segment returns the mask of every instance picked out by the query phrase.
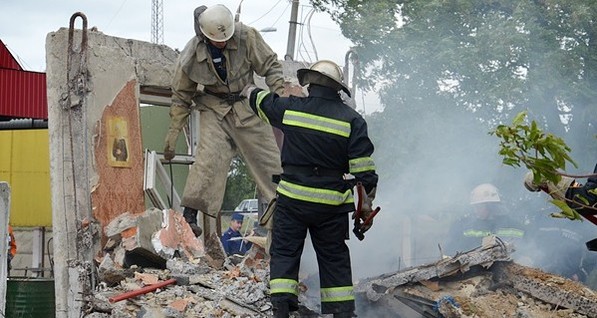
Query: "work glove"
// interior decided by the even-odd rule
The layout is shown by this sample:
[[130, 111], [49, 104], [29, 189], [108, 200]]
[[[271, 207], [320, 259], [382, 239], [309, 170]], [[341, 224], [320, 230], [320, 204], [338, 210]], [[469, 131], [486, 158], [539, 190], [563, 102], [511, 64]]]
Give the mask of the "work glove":
[[[376, 193], [376, 187], [374, 187], [366, 196], [364, 199], [362, 206], [362, 212], [361, 217], [363, 221], [367, 220], [373, 211], [373, 200], [375, 199]], [[372, 218], [369, 224], [364, 226], [364, 231], [366, 231], [370, 229], [373, 224], [373, 220]]]
[[570, 177], [562, 176], [560, 181], [556, 184], [550, 181], [544, 181], [538, 184], [534, 180], [534, 175], [532, 171], [529, 171], [525, 176], [524, 181], [524, 185], [526, 189], [533, 192], [537, 192], [542, 190], [549, 194], [553, 199], [564, 201], [566, 192], [570, 186], [576, 183], [575, 179]]
[[242, 90], [239, 94], [241, 97], [250, 98], [251, 94], [257, 87], [256, 85], [252, 84], [247, 84]]
[[203, 35], [200, 29], [199, 22], [199, 17], [207, 8], [207, 7], [203, 5], [198, 7], [194, 10], [193, 16], [194, 14], [194, 29], [197, 37], [202, 38], [203, 38]]
[[169, 128], [165, 139], [164, 158], [169, 161], [173, 159], [175, 155], [176, 142], [179, 134], [182, 128], [186, 123], [186, 119], [190, 113], [189, 109], [183, 106], [174, 104], [170, 109], [170, 115], [171, 119]]
[[[364, 194], [363, 198], [360, 198], [362, 201], [360, 218], [363, 222], [368, 219], [371, 214], [373, 213], [373, 200], [375, 199], [376, 193], [376, 187], [374, 187], [369, 193], [365, 194]], [[363, 225], [363, 233], [370, 229], [373, 224], [373, 218], [368, 225]], [[353, 213], [352, 218], [353, 220], [355, 217], [355, 213]]]

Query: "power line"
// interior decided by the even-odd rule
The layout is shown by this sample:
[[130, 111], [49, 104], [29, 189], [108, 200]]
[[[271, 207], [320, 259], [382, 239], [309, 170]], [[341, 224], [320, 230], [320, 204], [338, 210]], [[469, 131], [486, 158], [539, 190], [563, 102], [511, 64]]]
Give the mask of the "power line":
[[252, 25], [254, 23], [258, 21], [270, 13], [282, 0], [278, 0], [278, 2], [266, 12], [261, 16], [255, 20], [249, 23], [248, 24], [248, 25]]
[[107, 29], [111, 24], [114, 19], [120, 12], [127, 1], [128, 0], [123, 0], [120, 6], [116, 12], [109, 21], [106, 26]]

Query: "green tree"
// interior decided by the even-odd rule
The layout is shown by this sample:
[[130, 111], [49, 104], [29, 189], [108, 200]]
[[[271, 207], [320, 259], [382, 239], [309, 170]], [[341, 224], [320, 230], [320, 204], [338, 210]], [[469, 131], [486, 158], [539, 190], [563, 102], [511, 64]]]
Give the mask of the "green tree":
[[240, 157], [235, 157], [232, 161], [228, 175], [222, 208], [224, 210], [233, 210], [239, 202], [240, 202], [244, 199], [253, 198], [255, 194], [255, 183], [248, 171], [247, 167]]
[[593, 139], [597, 114], [594, 110], [597, 99], [597, 46], [595, 41], [597, 32], [597, 7], [591, 2], [573, 0], [564, 2], [552, 0], [537, 1], [531, 0], [416, 0], [399, 2], [388, 0], [311, 0], [314, 5], [330, 14], [339, 24], [345, 36], [354, 42], [362, 70], [361, 87], [379, 88], [381, 101], [386, 110], [424, 104], [429, 108], [440, 100], [446, 107], [456, 107], [470, 111], [489, 128], [511, 120], [517, 113], [528, 110], [530, 117], [554, 134], [563, 136], [573, 149], [583, 149], [575, 156], [583, 166], [595, 160], [589, 155], [597, 151], [597, 146]]

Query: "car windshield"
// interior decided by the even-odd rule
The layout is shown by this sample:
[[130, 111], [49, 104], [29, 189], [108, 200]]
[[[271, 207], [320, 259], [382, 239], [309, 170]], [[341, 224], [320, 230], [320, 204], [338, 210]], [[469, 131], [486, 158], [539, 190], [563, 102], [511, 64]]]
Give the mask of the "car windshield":
[[249, 203], [249, 209], [257, 209], [258, 205], [257, 207], [257, 203], [258, 203], [256, 199], [252, 199], [254, 200], [250, 200]]
[[241, 202], [235, 209], [235, 211], [241, 212], [244, 211], [257, 211], [258, 207], [258, 200], [256, 199], [246, 199], [242, 201]]

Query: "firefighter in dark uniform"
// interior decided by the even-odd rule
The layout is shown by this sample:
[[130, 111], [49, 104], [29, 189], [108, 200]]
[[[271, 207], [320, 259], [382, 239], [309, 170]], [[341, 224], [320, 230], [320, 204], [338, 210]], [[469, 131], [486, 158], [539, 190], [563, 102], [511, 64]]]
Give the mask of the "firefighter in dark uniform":
[[[578, 182], [573, 178], [568, 176], [562, 176], [560, 180], [557, 184], [549, 181], [541, 180], [537, 181], [534, 177], [534, 173], [530, 170], [526, 175], [524, 181], [525, 187], [530, 191], [536, 192], [543, 191], [550, 195], [553, 199], [565, 202], [569, 207], [597, 226], [597, 163], [592, 175], [588, 176], [586, 184], [582, 184]], [[586, 243], [588, 249], [592, 251], [597, 251], [597, 238]]]
[[[353, 317], [355, 308], [350, 256], [348, 247], [345, 242], [349, 233], [349, 213], [355, 209], [352, 191], [355, 182], [361, 182], [368, 194], [363, 210], [364, 214], [370, 214], [378, 179], [372, 157], [374, 147], [367, 134], [367, 125], [362, 116], [343, 102], [339, 94], [340, 89], [350, 96], [350, 91], [342, 82], [342, 73], [337, 64], [323, 59], [317, 62], [308, 69], [299, 69], [297, 75], [300, 85], [308, 85], [309, 97], [280, 97], [276, 94], [250, 86], [245, 87], [242, 94], [249, 97], [251, 108], [266, 122], [281, 129], [284, 135], [281, 159], [283, 170], [277, 189], [277, 199], [270, 251], [270, 288], [275, 317], [289, 317], [289, 312], [298, 310], [298, 277], [300, 260], [308, 230], [318, 259], [321, 293], [321, 312], [339, 317]], [[351, 181], [344, 177], [349, 173], [355, 177]]]

